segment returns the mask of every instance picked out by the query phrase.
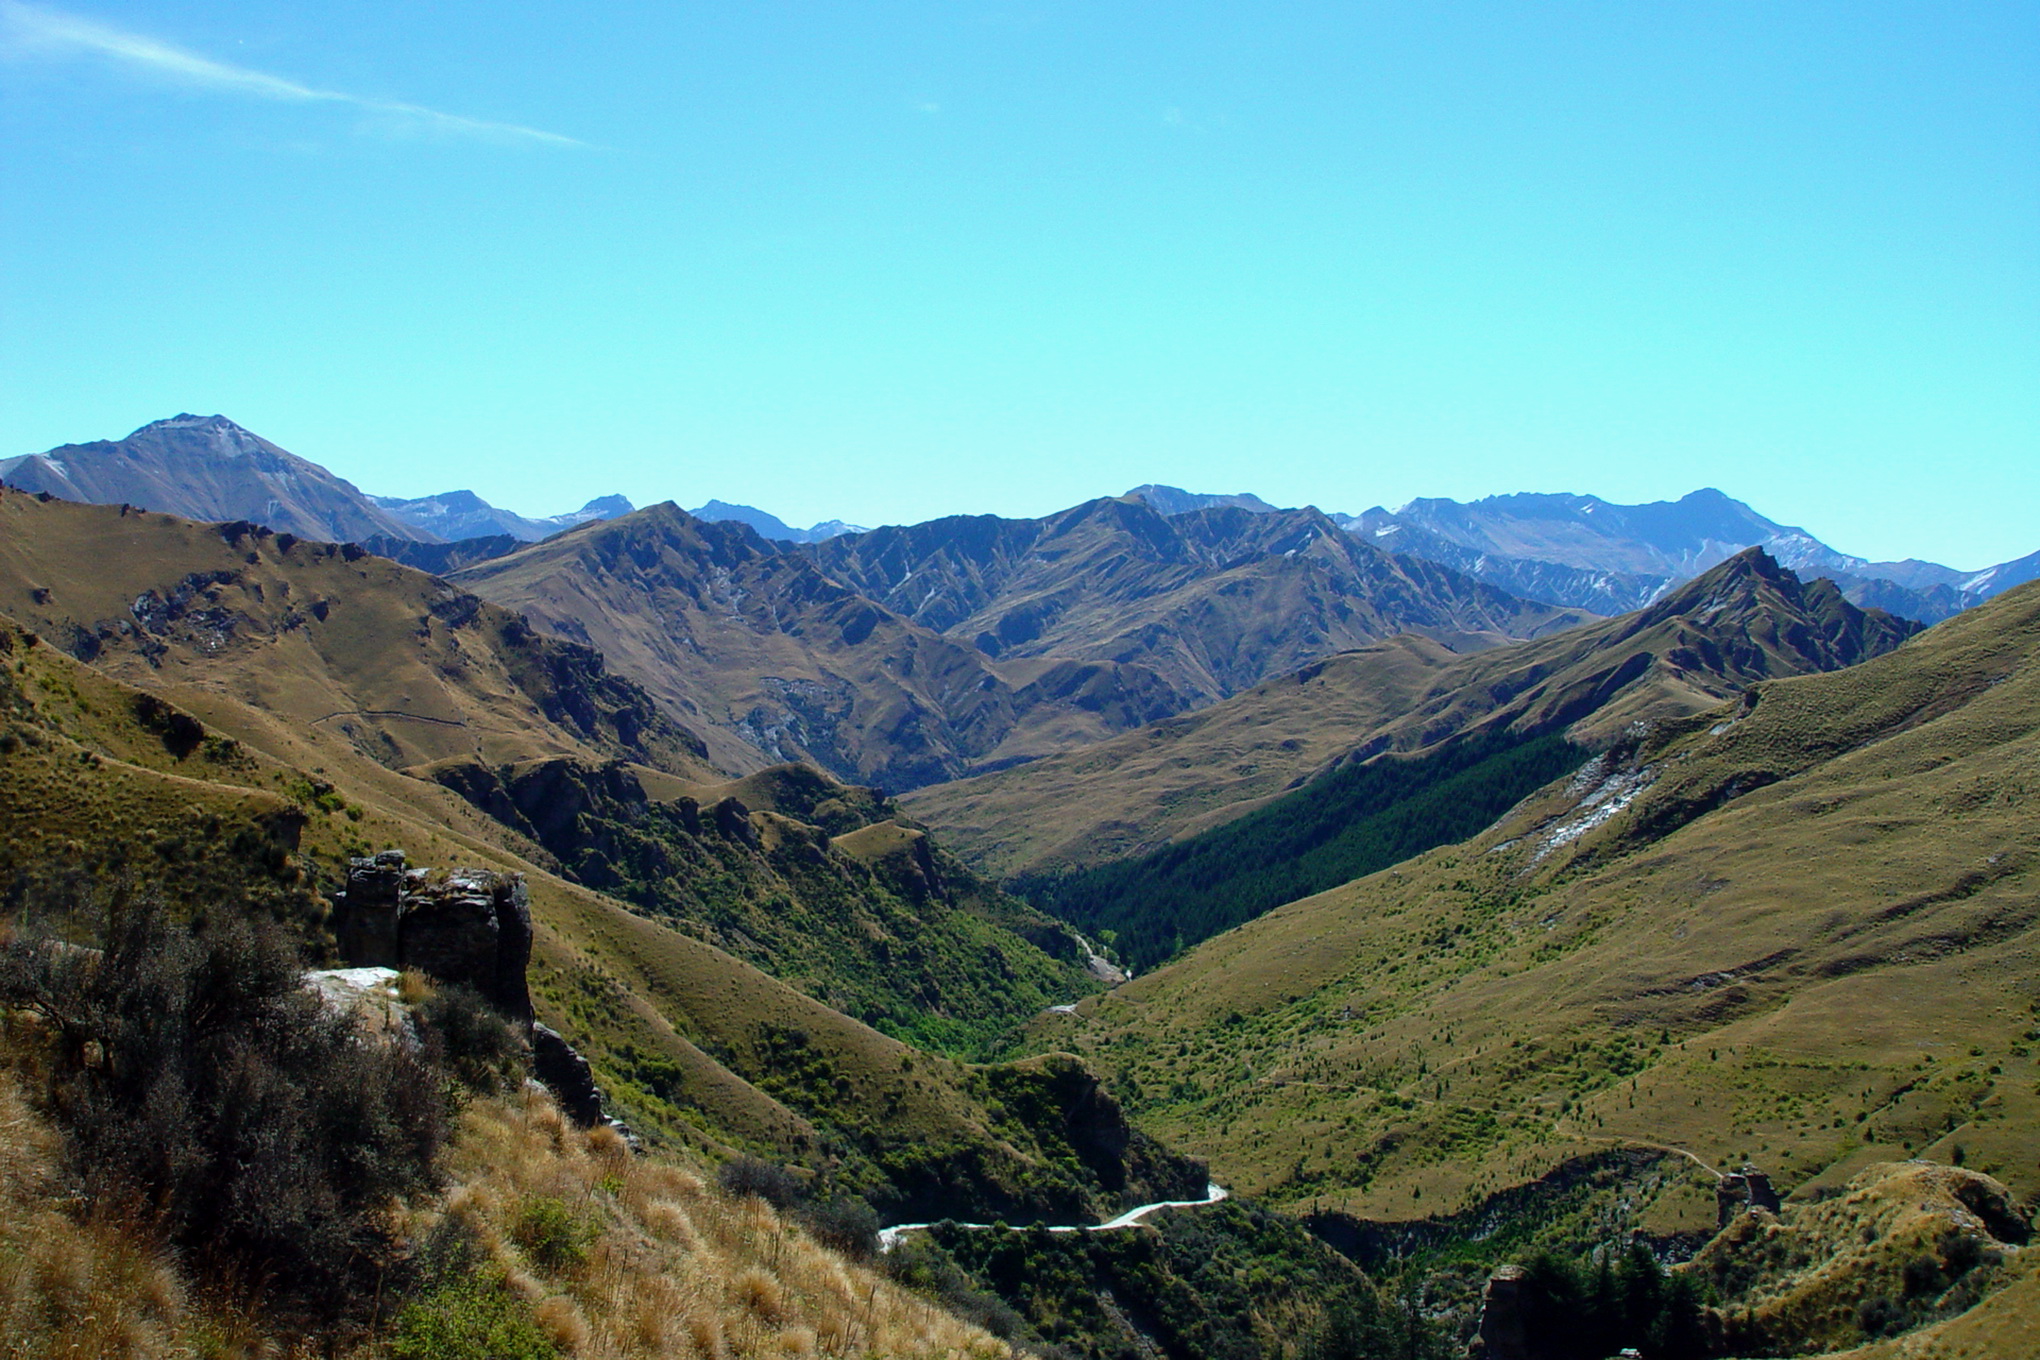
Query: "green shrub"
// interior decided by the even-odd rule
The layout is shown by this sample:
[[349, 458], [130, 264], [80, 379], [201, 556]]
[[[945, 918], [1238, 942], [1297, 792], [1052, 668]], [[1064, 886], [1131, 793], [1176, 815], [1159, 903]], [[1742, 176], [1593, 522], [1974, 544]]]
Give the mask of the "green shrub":
[[814, 1237], [824, 1245], [858, 1260], [868, 1260], [878, 1253], [880, 1220], [870, 1204], [861, 1199], [846, 1197], [808, 1206], [800, 1212], [800, 1218]]
[[537, 1326], [523, 1300], [486, 1275], [475, 1274], [449, 1282], [407, 1305], [398, 1317], [390, 1335], [388, 1350], [392, 1360], [553, 1360], [559, 1352]]
[[718, 1173], [718, 1182], [725, 1193], [735, 1197], [755, 1196], [783, 1211], [793, 1207], [802, 1201], [805, 1192], [800, 1180], [785, 1168], [758, 1158], [744, 1155], [725, 1163]]
[[531, 1069], [528, 1047], [512, 1026], [479, 992], [466, 984], [436, 984], [415, 1009], [428, 1059], [447, 1070], [462, 1086], [482, 1094], [497, 1094], [516, 1089]]
[[512, 1238], [534, 1264], [550, 1273], [559, 1274], [577, 1270], [586, 1264], [588, 1245], [595, 1237], [595, 1230], [563, 1202], [549, 1196], [534, 1196], [521, 1206], [511, 1234]]

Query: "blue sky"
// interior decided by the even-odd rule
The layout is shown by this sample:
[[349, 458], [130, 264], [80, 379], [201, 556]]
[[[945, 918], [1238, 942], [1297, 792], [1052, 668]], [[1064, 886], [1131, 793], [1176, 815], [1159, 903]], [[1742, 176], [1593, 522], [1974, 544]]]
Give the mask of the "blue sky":
[[1419, 496], [1572, 489], [1629, 502], [1715, 485], [1850, 552], [1981, 565], [2040, 549], [2040, 16], [2036, 4], [1540, 4], [674, 3], [639, 5], [0, 3], [0, 456], [122, 433], [175, 411], [221, 412], [374, 491], [414, 495], [463, 486], [524, 512], [556, 512], [595, 495], [754, 502], [792, 521], [902, 522], [962, 511], [1035, 514], [1151, 480], [1351, 511]]

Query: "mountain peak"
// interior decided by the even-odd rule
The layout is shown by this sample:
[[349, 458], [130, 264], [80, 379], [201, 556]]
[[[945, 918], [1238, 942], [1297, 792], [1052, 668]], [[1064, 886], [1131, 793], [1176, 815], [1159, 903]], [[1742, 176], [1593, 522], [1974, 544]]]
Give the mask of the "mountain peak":
[[1123, 494], [1121, 500], [1136, 499], [1144, 502], [1161, 514], [1171, 517], [1201, 509], [1223, 506], [1234, 506], [1256, 513], [1269, 513], [1278, 509], [1253, 493], [1193, 493], [1177, 487], [1150, 483], [1136, 487]]

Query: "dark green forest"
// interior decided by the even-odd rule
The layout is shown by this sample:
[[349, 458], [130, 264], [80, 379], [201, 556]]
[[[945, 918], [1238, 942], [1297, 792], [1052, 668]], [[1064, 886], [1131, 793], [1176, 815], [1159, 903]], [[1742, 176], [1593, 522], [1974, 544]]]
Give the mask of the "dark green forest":
[[1278, 907], [1480, 832], [1527, 794], [1582, 765], [1590, 753], [1558, 733], [1530, 736], [1502, 731], [1468, 734], [1415, 757], [1382, 759], [1337, 770], [1244, 817], [1137, 857], [1068, 873], [1021, 876], [1008, 885], [1038, 906], [1113, 944], [1124, 961], [1139, 972], [1153, 968], [1182, 950]]

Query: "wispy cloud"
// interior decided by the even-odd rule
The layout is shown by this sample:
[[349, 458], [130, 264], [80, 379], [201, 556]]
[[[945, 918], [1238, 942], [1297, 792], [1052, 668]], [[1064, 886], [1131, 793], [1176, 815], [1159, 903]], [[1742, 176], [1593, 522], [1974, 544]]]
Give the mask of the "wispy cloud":
[[275, 101], [345, 105], [427, 131], [506, 142], [522, 142], [564, 147], [583, 147], [588, 144], [570, 137], [520, 125], [471, 118], [410, 103], [382, 100], [312, 87], [285, 78], [214, 59], [150, 38], [54, 9], [13, 0], [0, 0], [0, 33], [4, 33], [8, 51], [21, 56], [60, 57], [82, 53], [104, 57], [124, 66], [203, 88]]

